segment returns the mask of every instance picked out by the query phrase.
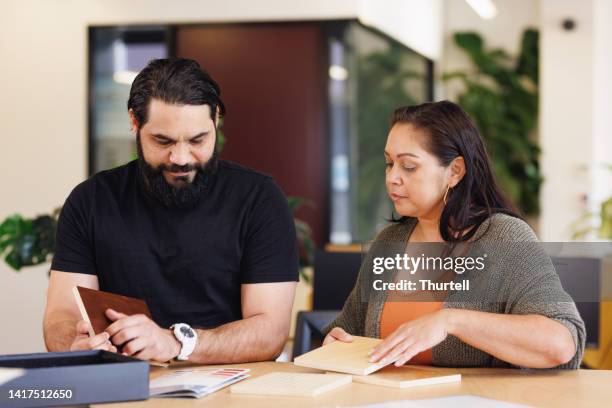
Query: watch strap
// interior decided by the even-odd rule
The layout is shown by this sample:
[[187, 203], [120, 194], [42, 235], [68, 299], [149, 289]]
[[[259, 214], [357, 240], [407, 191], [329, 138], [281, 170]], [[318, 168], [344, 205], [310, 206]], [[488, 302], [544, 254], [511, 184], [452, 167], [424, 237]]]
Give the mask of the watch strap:
[[181, 348], [179, 353], [176, 359], [183, 361], [187, 360], [194, 350], [197, 342], [197, 333], [188, 324], [182, 323], [176, 323], [170, 327], [175, 337], [181, 344]]

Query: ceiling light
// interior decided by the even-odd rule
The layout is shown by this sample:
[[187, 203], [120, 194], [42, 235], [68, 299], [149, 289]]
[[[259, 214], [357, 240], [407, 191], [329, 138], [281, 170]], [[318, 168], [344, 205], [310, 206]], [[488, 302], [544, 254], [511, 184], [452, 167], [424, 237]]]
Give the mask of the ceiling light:
[[331, 65], [329, 68], [329, 74], [330, 78], [334, 80], [343, 81], [347, 79], [348, 77], [348, 72], [346, 68], [342, 66], [338, 65]]

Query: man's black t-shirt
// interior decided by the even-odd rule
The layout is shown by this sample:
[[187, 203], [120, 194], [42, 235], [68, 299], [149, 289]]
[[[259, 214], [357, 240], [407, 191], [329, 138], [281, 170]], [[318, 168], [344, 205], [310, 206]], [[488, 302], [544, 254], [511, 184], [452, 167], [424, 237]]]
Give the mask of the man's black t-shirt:
[[146, 300], [155, 321], [163, 328], [175, 323], [187, 323], [195, 327], [208, 328], [241, 319], [240, 284], [294, 281], [298, 279], [297, 247], [293, 220], [285, 197], [272, 178], [227, 161], [220, 161], [216, 173], [209, 179], [206, 192], [195, 208], [186, 210], [167, 209], [143, 191], [138, 180], [139, 170], [137, 160], [123, 166], [99, 173], [76, 187], [66, 201], [59, 218], [56, 247], [52, 270], [98, 275], [99, 289]]

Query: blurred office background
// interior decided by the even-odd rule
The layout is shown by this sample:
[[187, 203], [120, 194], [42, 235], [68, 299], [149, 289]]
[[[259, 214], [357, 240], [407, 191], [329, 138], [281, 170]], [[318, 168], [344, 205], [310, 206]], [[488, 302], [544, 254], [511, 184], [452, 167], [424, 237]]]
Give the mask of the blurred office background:
[[[385, 193], [383, 152], [389, 115], [394, 107], [447, 98], [459, 102], [476, 120], [491, 151], [497, 176], [543, 241], [610, 240], [612, 209], [612, 0], [446, 0], [222, 1], [85, 0], [77, 1], [8, 0], [0, 4], [1, 180], [0, 221], [16, 212], [29, 219], [57, 208], [75, 185], [93, 173], [125, 163], [135, 157], [135, 142], [129, 132], [126, 104], [132, 78], [152, 58], [175, 56], [194, 58], [220, 83], [227, 111], [222, 128], [224, 141], [222, 157], [273, 175], [287, 195], [307, 199], [294, 215], [309, 227], [321, 268], [307, 268], [295, 309], [334, 308], [343, 297], [316, 285], [316, 279], [350, 288], [354, 274], [321, 277], [326, 264], [333, 271], [339, 260], [326, 258], [328, 254], [350, 255], [384, 226], [392, 207]], [[41, 326], [49, 264], [25, 267], [18, 272], [0, 261], [0, 354], [44, 350]], [[602, 345], [612, 339], [612, 319], [604, 320], [599, 305], [587, 312], [591, 318], [593, 348], [599, 350], [593, 361], [607, 358]], [[593, 266], [599, 274], [605, 262]]]

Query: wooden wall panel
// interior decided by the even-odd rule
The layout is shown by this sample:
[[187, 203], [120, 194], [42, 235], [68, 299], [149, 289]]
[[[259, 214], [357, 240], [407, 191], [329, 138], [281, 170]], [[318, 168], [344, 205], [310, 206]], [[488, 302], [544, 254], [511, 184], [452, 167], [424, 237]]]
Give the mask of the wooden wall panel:
[[316, 207], [301, 209], [297, 214], [311, 225], [317, 245], [322, 245], [328, 241], [328, 180], [329, 168], [326, 120], [326, 54], [322, 25], [316, 22], [211, 25], [177, 27], [175, 50], [177, 56], [193, 58], [219, 82], [227, 112], [223, 127], [226, 143], [221, 157], [272, 175], [286, 194], [308, 197]]

